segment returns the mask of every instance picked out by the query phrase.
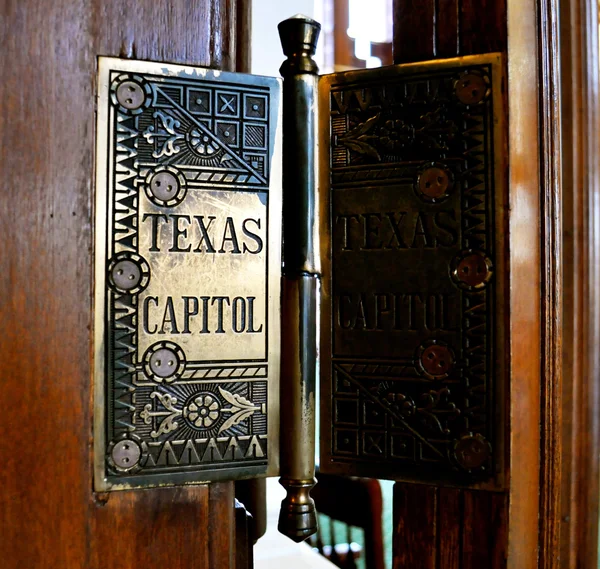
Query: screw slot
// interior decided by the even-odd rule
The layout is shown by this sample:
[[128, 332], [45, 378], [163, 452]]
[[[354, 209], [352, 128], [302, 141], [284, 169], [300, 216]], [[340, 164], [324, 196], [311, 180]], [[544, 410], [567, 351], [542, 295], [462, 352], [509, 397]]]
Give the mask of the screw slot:
[[149, 366], [148, 373], [152, 375], [154, 380], [161, 381], [172, 377], [177, 373], [180, 362], [178, 355], [172, 347], [164, 347], [156, 346], [154, 350], [150, 353], [146, 364]]
[[451, 174], [442, 164], [430, 164], [427, 168], [422, 171], [419, 176], [416, 183], [416, 188], [421, 197], [429, 198], [429, 200], [436, 201], [447, 197], [452, 185], [452, 179]]
[[446, 345], [433, 344], [426, 347], [422, 347], [419, 357], [423, 371], [430, 375], [431, 377], [436, 378], [442, 377], [448, 374], [454, 366], [454, 357], [450, 349]]
[[457, 81], [455, 90], [458, 100], [466, 105], [470, 105], [477, 104], [483, 100], [487, 91], [485, 78], [480, 75], [471, 73], [467, 76]]
[[455, 266], [453, 274], [453, 278], [460, 283], [472, 287], [481, 287], [491, 278], [491, 264], [484, 254], [477, 252], [472, 252], [466, 254], [455, 261]]
[[110, 453], [110, 457], [113, 464], [118, 470], [129, 471], [138, 464], [142, 454], [141, 449], [135, 441], [128, 440], [122, 440], [114, 445]]

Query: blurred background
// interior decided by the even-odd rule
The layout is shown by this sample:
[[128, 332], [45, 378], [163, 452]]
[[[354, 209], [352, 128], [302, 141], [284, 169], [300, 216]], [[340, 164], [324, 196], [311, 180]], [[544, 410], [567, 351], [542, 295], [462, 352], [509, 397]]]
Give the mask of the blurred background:
[[392, 64], [392, 0], [284, 0], [253, 0], [252, 9], [252, 73], [264, 75], [279, 75], [278, 71], [282, 61], [281, 49], [277, 32], [277, 23], [300, 12], [320, 22], [322, 27], [316, 59], [322, 73], [369, 67], [376, 67]]

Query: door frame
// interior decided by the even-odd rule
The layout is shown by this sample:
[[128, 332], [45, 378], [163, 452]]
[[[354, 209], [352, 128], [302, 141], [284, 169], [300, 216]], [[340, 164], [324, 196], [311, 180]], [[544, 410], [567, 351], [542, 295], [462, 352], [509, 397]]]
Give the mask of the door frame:
[[[600, 146], [600, 97], [598, 26], [598, 5], [596, 0], [571, 0], [561, 2], [558, 15], [560, 38], [560, 85], [562, 102], [560, 127], [562, 138], [562, 180], [563, 298], [564, 316], [562, 324], [562, 413], [560, 435], [562, 446], [562, 462], [555, 488], [560, 491], [561, 499], [557, 505], [555, 533], [560, 537], [560, 568], [597, 567], [598, 554], [600, 417], [598, 411], [600, 404], [600, 282]], [[548, 562], [547, 567], [559, 566]]]
[[[508, 0], [509, 135], [511, 215], [511, 289], [511, 312], [512, 316], [511, 473], [509, 541], [509, 567], [537, 567], [541, 569], [597, 567], [600, 421], [597, 410], [600, 403], [600, 222], [600, 146], [598, 8], [596, 0]], [[539, 285], [531, 283], [531, 271], [539, 269]], [[541, 349], [537, 352], [531, 341], [538, 335]], [[532, 163], [539, 166], [537, 174], [531, 171]]]

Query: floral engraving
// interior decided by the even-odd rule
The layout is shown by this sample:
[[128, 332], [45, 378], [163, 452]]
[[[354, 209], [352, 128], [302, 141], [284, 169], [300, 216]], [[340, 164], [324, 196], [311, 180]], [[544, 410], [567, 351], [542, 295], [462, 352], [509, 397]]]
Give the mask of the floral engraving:
[[338, 137], [337, 144], [345, 147], [357, 154], [373, 158], [379, 162], [383, 160], [382, 155], [388, 153], [397, 154], [411, 147], [440, 151], [449, 151], [448, 142], [459, 134], [459, 129], [453, 121], [445, 118], [445, 109], [441, 106], [420, 116], [411, 124], [393, 116], [389, 113], [384, 115], [380, 112], [357, 125], [345, 134]]
[[151, 424], [156, 418], [160, 421], [157, 428], [150, 433], [151, 438], [157, 438], [164, 434], [168, 434], [180, 427], [177, 418], [182, 417], [186, 419], [189, 425], [196, 429], [203, 430], [215, 427], [223, 414], [230, 415], [219, 428], [218, 433], [221, 433], [240, 423], [258, 411], [266, 415], [266, 404], [256, 405], [241, 395], [229, 392], [219, 386], [219, 391], [223, 399], [231, 406], [225, 408], [216, 394], [208, 393], [202, 393], [196, 394], [187, 401], [182, 408], [177, 407], [178, 399], [171, 395], [158, 392], [152, 392], [150, 397], [159, 401], [164, 410], [153, 410], [153, 403], [147, 403], [140, 415], [145, 424]]
[[151, 424], [154, 417], [163, 417], [157, 430], [153, 430], [150, 434], [152, 438], [157, 438], [161, 435], [174, 431], [179, 426], [176, 420], [178, 416], [182, 415], [182, 411], [176, 408], [177, 398], [169, 394], [162, 394], [158, 392], [152, 392], [150, 396], [153, 399], [157, 398], [166, 410], [164, 411], [153, 411], [151, 403], [146, 404], [143, 411], [140, 413], [140, 417], [144, 420], [145, 424]]
[[207, 135], [203, 133], [198, 129], [194, 128], [188, 134], [188, 141], [192, 149], [201, 156], [212, 156], [220, 150], [218, 144]]
[[351, 150], [360, 154], [364, 154], [373, 157], [380, 162], [381, 158], [378, 152], [372, 143], [379, 138], [377, 135], [369, 134], [377, 124], [381, 117], [381, 112], [376, 115], [371, 117], [348, 132], [345, 136], [339, 137], [338, 142]]
[[216, 422], [220, 414], [220, 406], [215, 397], [209, 394], [200, 394], [187, 404], [184, 410], [184, 414], [192, 424], [199, 428], [209, 428]]
[[149, 125], [143, 134], [149, 144], [154, 144], [155, 139], [160, 148], [152, 153], [153, 157], [158, 158], [165, 156], [169, 157], [181, 151], [178, 141], [184, 138], [184, 134], [179, 133], [176, 129], [181, 126], [180, 121], [160, 111], [155, 111], [152, 117], [160, 119], [163, 128], [156, 130], [154, 125]]

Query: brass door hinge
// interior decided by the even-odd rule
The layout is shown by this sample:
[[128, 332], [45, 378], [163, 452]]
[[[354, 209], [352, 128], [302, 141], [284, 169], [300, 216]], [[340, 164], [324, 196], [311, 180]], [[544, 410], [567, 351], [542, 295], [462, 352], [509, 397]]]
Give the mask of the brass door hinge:
[[321, 469], [325, 472], [394, 479], [421, 480], [471, 485], [502, 485], [504, 442], [503, 422], [506, 379], [507, 219], [504, 71], [501, 54], [473, 56], [322, 76], [319, 85], [319, 149], [322, 281], [321, 308]]
[[309, 495], [315, 476], [315, 421], [317, 390], [321, 401], [320, 468], [323, 472], [490, 488], [503, 488], [506, 446], [504, 420], [507, 385], [507, 209], [504, 63], [499, 53], [320, 76], [313, 60], [320, 25], [299, 16], [279, 24], [286, 60], [282, 67], [283, 91], [278, 79], [163, 64], [105, 58], [99, 59], [96, 208], [95, 409], [96, 489], [102, 490], [274, 475], [280, 472], [289, 497], [283, 502], [280, 530], [297, 540], [315, 531], [314, 506]]
[[96, 489], [103, 490], [273, 475], [278, 472], [281, 239], [281, 80], [166, 64], [99, 58], [96, 204], [95, 411]]

